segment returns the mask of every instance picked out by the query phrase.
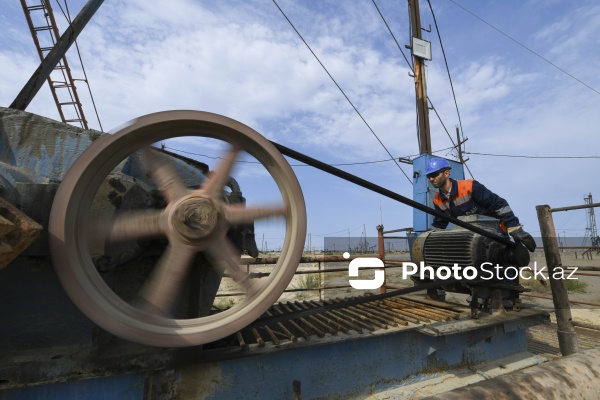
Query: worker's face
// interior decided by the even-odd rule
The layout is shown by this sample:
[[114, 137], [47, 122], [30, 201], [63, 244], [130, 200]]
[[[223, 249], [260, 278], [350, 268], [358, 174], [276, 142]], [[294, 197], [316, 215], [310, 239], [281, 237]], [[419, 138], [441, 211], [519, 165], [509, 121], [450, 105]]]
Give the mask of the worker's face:
[[450, 173], [450, 171], [448, 170], [441, 170], [443, 171], [438, 171], [438, 172], [427, 175], [427, 177], [430, 183], [437, 189], [442, 188], [445, 186]]

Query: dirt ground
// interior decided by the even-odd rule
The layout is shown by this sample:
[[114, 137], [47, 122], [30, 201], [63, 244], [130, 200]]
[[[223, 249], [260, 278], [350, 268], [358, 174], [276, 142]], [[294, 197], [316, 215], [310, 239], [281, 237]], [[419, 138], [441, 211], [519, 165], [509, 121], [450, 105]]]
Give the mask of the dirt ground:
[[[379, 293], [379, 289], [369, 291], [359, 290], [349, 287], [349, 277], [346, 271], [318, 273], [323, 270], [347, 268], [348, 262], [316, 262], [300, 264], [297, 271], [314, 271], [314, 274], [296, 274], [288, 287], [291, 292], [283, 293], [278, 301], [284, 301], [331, 299], [357, 296], [367, 293]], [[581, 322], [590, 323], [600, 326], [600, 271], [585, 271], [580, 269], [570, 276], [570, 280], [565, 280], [570, 300], [578, 303], [571, 303], [571, 310], [574, 320]], [[522, 295], [523, 303], [535, 305], [553, 311], [552, 295], [549, 282], [541, 278], [537, 280], [530, 277], [530, 279], [520, 279], [520, 283], [531, 291]], [[582, 256], [582, 250], [566, 250], [561, 253], [561, 260], [566, 272], [563, 277], [567, 278], [570, 274], [566, 267], [600, 267], [600, 254], [593, 253]], [[402, 280], [400, 268], [387, 268], [386, 273], [386, 284], [394, 286], [412, 286], [412, 280]], [[543, 250], [538, 250], [532, 254], [530, 267], [539, 270], [547, 266]], [[214, 304], [220, 308], [226, 308], [233, 305], [242, 300], [242, 295], [233, 297], [219, 297]], [[453, 302], [466, 305], [467, 295], [452, 293], [446, 293], [446, 301]], [[234, 292], [240, 290], [233, 282], [225, 279], [219, 292]], [[270, 272], [274, 265], [254, 265], [250, 267], [250, 272]], [[408, 260], [408, 253], [399, 252], [385, 255], [387, 259]], [[333, 289], [317, 289], [332, 286], [337, 287]], [[548, 276], [547, 267], [544, 271], [544, 277]], [[300, 291], [297, 289], [309, 289]], [[551, 298], [545, 299], [539, 297]]]

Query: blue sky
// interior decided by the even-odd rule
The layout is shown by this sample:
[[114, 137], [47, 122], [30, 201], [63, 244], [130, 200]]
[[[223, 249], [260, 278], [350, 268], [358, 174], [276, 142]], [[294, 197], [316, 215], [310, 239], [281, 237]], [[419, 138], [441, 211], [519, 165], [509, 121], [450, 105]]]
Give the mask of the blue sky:
[[[272, 140], [332, 165], [385, 160], [390, 158], [271, 0], [229, 1], [105, 1], [77, 41], [105, 132], [143, 114], [172, 109], [194, 109], [219, 113], [242, 122]], [[496, 157], [476, 154], [543, 156], [599, 156], [600, 96], [600, 4], [591, 0], [537, 0], [521, 1], [431, 0], [448, 60], [462, 122], [470, 168], [475, 178], [508, 201], [528, 232], [539, 235], [535, 206], [543, 203], [555, 207], [580, 204], [590, 192], [600, 202], [597, 180], [598, 159], [553, 159]], [[408, 67], [371, 0], [333, 1], [276, 1], [394, 157], [418, 155], [413, 83]], [[312, 244], [318, 247], [323, 236], [360, 236], [364, 226], [367, 236], [376, 236], [375, 226], [383, 222], [386, 230], [413, 226], [411, 208], [306, 166], [293, 166], [304, 192]], [[0, 0], [0, 65], [0, 105], [8, 106], [40, 63], [18, 1]], [[428, 94], [454, 140], [458, 119], [435, 28], [424, 37], [432, 42], [433, 60], [427, 63]], [[339, 167], [407, 197], [412, 197], [412, 185], [393, 161]], [[249, 203], [270, 202], [266, 176], [253, 164], [243, 164], [234, 173]], [[409, 40], [407, 1], [377, 0], [378, 5], [404, 52]], [[556, 229], [567, 236], [583, 236], [586, 226], [586, 210], [555, 214]], [[59, 118], [48, 88], [43, 88], [26, 111], [55, 119]], [[276, 223], [257, 224], [257, 241], [260, 247], [264, 236], [270, 248], [283, 241]], [[453, 146], [434, 113], [430, 113], [434, 151]], [[90, 126], [99, 129], [83, 86], [79, 89]], [[209, 155], [220, 155], [217, 150], [185, 142], [186, 151]], [[421, 1], [422, 26], [434, 25], [427, 1]], [[67, 54], [75, 77], [83, 77], [74, 49]], [[75, 16], [85, 2], [68, 0], [70, 13]], [[62, 30], [66, 27], [56, 2], [51, 3]], [[454, 159], [454, 153], [446, 150], [435, 154]], [[411, 165], [400, 164], [409, 177], [412, 173]], [[197, 156], [212, 166], [214, 160]], [[594, 89], [586, 87], [558, 67]]]

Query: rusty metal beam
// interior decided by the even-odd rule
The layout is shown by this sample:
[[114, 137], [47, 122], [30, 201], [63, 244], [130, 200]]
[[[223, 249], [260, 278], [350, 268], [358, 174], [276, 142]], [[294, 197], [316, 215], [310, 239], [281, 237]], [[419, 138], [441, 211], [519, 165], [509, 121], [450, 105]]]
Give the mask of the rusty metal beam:
[[21, 110], [25, 110], [43, 85], [62, 58], [100, 6], [104, 0], [89, 0], [76, 17], [57, 42], [53, 48], [46, 56], [34, 73], [10, 106], [10, 108]]
[[0, 198], [0, 269], [4, 268], [31, 245], [44, 228], [41, 225], [25, 214], [20, 210], [2, 198]]

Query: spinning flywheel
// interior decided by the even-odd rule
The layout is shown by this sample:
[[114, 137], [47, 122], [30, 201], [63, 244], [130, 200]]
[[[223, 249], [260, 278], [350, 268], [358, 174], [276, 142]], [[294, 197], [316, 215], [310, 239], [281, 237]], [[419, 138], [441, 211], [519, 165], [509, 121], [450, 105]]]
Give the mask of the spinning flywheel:
[[[143, 116], [114, 134], [102, 136], [83, 152], [67, 173], [56, 194], [49, 225], [51, 250], [54, 266], [67, 293], [84, 314], [105, 330], [130, 341], [161, 347], [179, 347], [197, 345], [213, 341], [236, 332], [259, 317], [276, 301], [292, 279], [303, 250], [306, 228], [306, 212], [301, 188], [289, 164], [270, 142], [255, 131], [238, 122], [219, 115], [196, 111], [169, 111]], [[226, 236], [230, 227], [263, 219], [274, 218], [285, 222], [285, 236], [280, 257], [268, 275], [259, 279], [249, 279], [246, 269], [240, 267], [240, 252]], [[149, 183], [155, 187], [162, 200], [160, 207], [120, 211], [117, 215], [98, 212], [99, 193], [111, 173], [133, 155], [141, 159]], [[200, 253], [205, 259], [214, 276], [229, 276], [246, 295], [239, 303], [221, 312], [181, 317], [173, 311], [183, 292], [191, 290], [189, 283]], [[177, 137], [198, 137], [215, 139], [226, 143], [229, 149], [222, 154], [214, 171], [208, 173], [200, 186], [188, 187], [169, 158], [150, 146], [154, 143]], [[134, 296], [124, 296], [113, 288], [98, 265], [97, 256], [98, 250], [142, 240], [162, 243], [161, 254], [157, 254], [152, 265], [145, 267], [144, 278], [130, 284], [135, 290]], [[227, 202], [223, 194], [232, 170], [243, 151], [253, 156], [275, 181], [279, 198], [262, 207], [251, 206], [245, 207]]]

